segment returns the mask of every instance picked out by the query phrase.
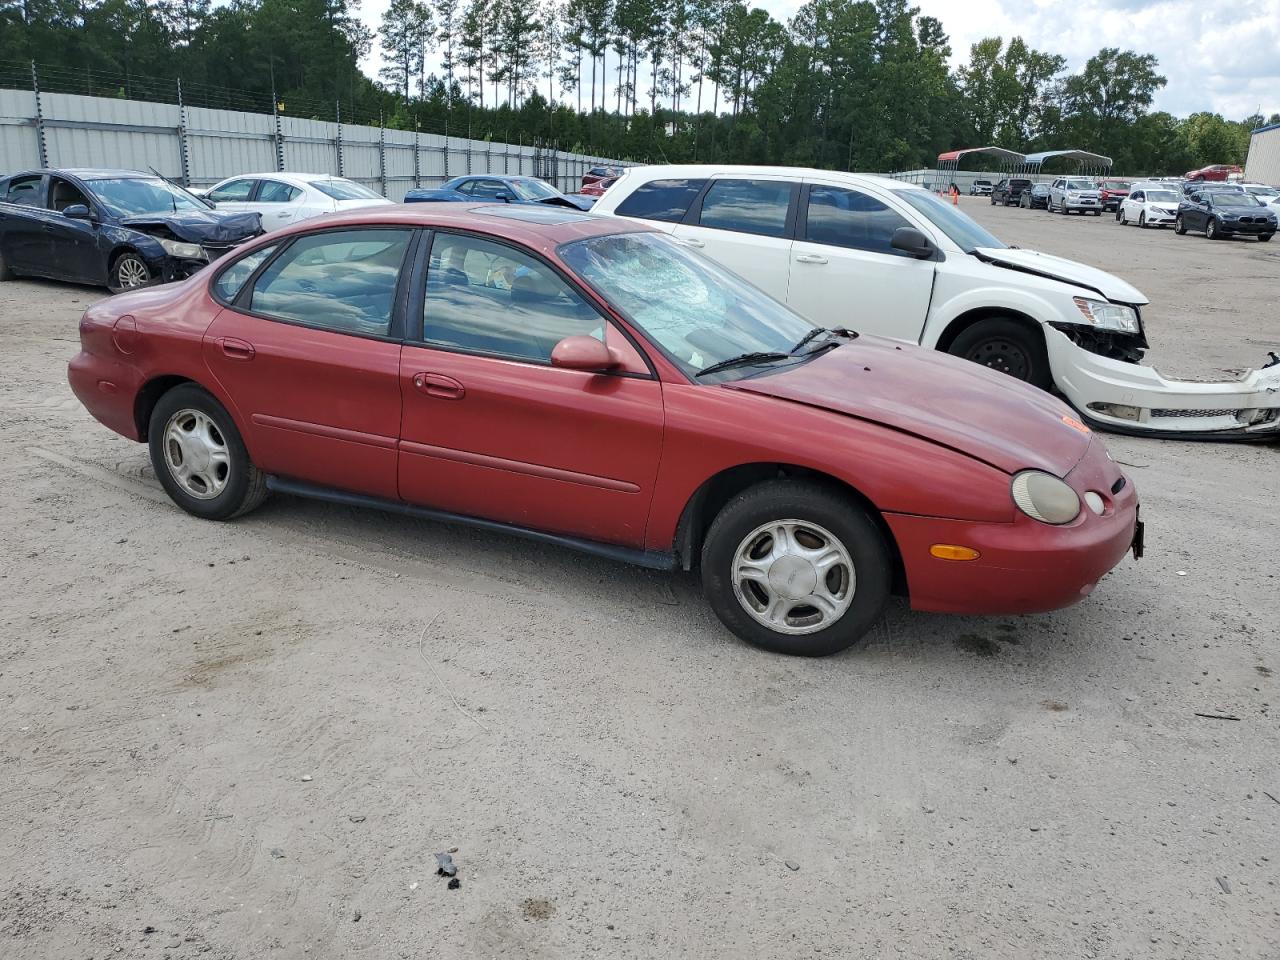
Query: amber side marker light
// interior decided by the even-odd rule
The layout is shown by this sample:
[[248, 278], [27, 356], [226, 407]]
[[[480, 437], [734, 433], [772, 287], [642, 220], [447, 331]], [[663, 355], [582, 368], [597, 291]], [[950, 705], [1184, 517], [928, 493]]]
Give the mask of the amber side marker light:
[[980, 552], [972, 548], [958, 545], [946, 544], [935, 544], [930, 547], [930, 554], [936, 558], [953, 561], [971, 561], [980, 558]]

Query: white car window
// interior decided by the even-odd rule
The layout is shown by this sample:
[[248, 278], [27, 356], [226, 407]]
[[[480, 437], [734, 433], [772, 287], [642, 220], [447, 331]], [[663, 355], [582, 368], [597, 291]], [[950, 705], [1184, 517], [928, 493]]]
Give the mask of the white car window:
[[215, 188], [208, 193], [207, 198], [215, 202], [243, 202], [249, 199], [256, 181], [246, 178], [242, 178], [225, 183]]

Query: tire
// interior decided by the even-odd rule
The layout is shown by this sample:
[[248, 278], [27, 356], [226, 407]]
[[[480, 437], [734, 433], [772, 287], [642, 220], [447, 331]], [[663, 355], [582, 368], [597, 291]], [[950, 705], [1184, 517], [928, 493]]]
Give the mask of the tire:
[[9, 267], [2, 251], [0, 251], [0, 282], [7, 281], [14, 279], [15, 275]]
[[950, 346], [948, 353], [1009, 375], [1047, 391], [1053, 383], [1043, 336], [1027, 327], [1024, 323], [1009, 317], [993, 317], [976, 323], [961, 332]]
[[[839, 491], [806, 481], [784, 479], [762, 483], [735, 496], [720, 511], [707, 532], [700, 558], [704, 593], [715, 614], [730, 631], [748, 643], [771, 652], [797, 656], [825, 656], [847, 649], [861, 640], [880, 617], [892, 583], [892, 555], [877, 524], [865, 510]], [[818, 574], [810, 558], [821, 555], [824, 547], [835, 559], [825, 578]], [[768, 528], [785, 527], [791, 547], [781, 556], [774, 556], [779, 540]], [[780, 629], [766, 625], [776, 602], [781, 610]], [[740, 565], [755, 569], [760, 579], [734, 577]], [[831, 609], [826, 613], [804, 601], [821, 597]], [[784, 591], [798, 579], [791, 598]]]
[[1094, 216], [1100, 217], [1103, 211], [1099, 210], [1093, 210], [1089, 212]]
[[1207, 239], [1212, 240], [1219, 240], [1223, 238], [1221, 232], [1217, 226], [1216, 220], [1211, 217], [1207, 221], [1204, 232]]
[[1116, 220], [1122, 225], [1127, 225], [1128, 223], [1127, 217], [1124, 213], [1123, 208], [1119, 208], [1116, 213]]
[[[266, 476], [254, 466], [232, 418], [217, 400], [201, 387], [187, 382], [162, 395], [151, 414], [148, 436], [152, 467], [172, 501], [190, 514], [209, 520], [228, 520], [246, 513], [260, 505], [267, 495]], [[200, 468], [185, 479], [180, 475], [179, 467], [182, 463]]]
[[[1261, 242], [1269, 242], [1275, 234], [1269, 233], [1259, 235], [1257, 239]], [[4, 279], [1, 276], [0, 279]]]
[[125, 250], [116, 257], [111, 266], [109, 273], [108, 287], [113, 294], [117, 294], [149, 285], [154, 279], [150, 269], [140, 254], [132, 250]]
[[1145, 210], [1140, 215], [1138, 222], [1138, 226], [1143, 229], [1147, 229], [1147, 225], [1145, 215]]
[[1184, 219], [1182, 215], [1178, 214], [1175, 218], [1174, 230], [1175, 234], [1180, 236], [1185, 235], [1187, 231]]

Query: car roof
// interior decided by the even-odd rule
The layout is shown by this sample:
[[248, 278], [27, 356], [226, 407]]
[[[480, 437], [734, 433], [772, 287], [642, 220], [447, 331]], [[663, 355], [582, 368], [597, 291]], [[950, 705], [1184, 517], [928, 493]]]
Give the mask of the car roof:
[[566, 208], [541, 208], [524, 205], [515, 208], [505, 203], [477, 204], [442, 204], [415, 203], [366, 207], [343, 213], [331, 214], [309, 219], [297, 225], [274, 232], [269, 236], [280, 237], [316, 229], [329, 229], [346, 226], [378, 225], [467, 230], [517, 242], [544, 253], [551, 253], [560, 244], [590, 237], [624, 233], [653, 233], [662, 232], [643, 222], [602, 216]]
[[49, 174], [74, 177], [83, 181], [88, 181], [104, 179], [159, 179], [155, 174], [135, 170], [100, 168], [49, 168], [44, 169], [20, 171], [10, 174], [9, 178], [21, 176]]
[[721, 176], [745, 176], [758, 175], [793, 179], [820, 178], [842, 182], [852, 185], [870, 185], [888, 189], [907, 190], [924, 190], [916, 185], [879, 175], [813, 168], [755, 165], [672, 164], [635, 166], [624, 169], [623, 176], [629, 178], [633, 176], [646, 180], [685, 178], [707, 178]]
[[309, 184], [321, 181], [338, 180], [346, 181], [350, 179], [330, 174], [289, 171], [268, 171], [245, 173], [224, 178], [218, 182], [222, 183], [246, 179], [272, 179], [295, 184]]

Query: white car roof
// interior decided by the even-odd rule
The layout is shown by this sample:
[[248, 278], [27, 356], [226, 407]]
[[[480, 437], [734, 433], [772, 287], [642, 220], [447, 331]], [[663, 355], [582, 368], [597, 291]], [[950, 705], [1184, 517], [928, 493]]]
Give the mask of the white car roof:
[[623, 177], [630, 180], [638, 179], [645, 181], [685, 178], [707, 178], [725, 176], [748, 177], [752, 176], [775, 177], [794, 179], [820, 179], [848, 184], [852, 186], [877, 186], [885, 189], [904, 190], [924, 190], [919, 186], [891, 178], [877, 175], [811, 168], [756, 165], [673, 164], [669, 165], [648, 165], [625, 168]]
[[319, 181], [341, 180], [345, 182], [348, 178], [335, 176], [330, 174], [317, 174], [301, 172], [286, 172], [270, 171], [255, 173], [245, 173], [224, 178], [215, 185], [243, 179], [271, 179], [297, 186], [306, 186]]

